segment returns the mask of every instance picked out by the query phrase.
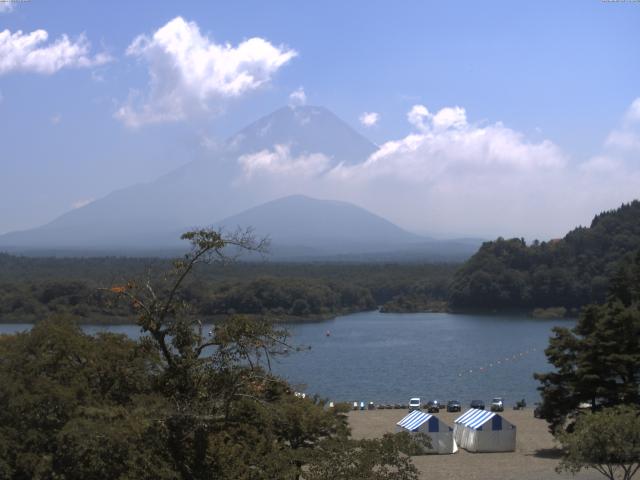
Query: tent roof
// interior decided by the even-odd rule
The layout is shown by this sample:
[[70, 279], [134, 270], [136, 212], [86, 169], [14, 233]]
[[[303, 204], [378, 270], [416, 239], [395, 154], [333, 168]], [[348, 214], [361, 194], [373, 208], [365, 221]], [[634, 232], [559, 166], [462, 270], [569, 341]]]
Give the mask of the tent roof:
[[397, 424], [399, 426], [410, 431], [412, 431], [418, 428], [430, 419], [433, 415], [417, 410], [413, 411], [400, 420]]
[[453, 422], [473, 429], [477, 429], [486, 423], [498, 414], [494, 412], [478, 409], [470, 409], [462, 415]]

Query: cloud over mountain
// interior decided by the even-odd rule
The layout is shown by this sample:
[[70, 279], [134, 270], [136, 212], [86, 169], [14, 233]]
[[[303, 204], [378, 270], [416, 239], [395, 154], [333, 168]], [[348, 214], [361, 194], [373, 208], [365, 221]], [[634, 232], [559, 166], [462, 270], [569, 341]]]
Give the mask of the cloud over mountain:
[[306, 105], [307, 101], [307, 97], [303, 87], [299, 87], [289, 95], [289, 105], [294, 106], [302, 106]]
[[271, 175], [309, 177], [315, 176], [327, 170], [331, 163], [331, 161], [325, 154], [321, 153], [301, 154], [297, 156], [292, 155], [290, 146], [286, 145], [275, 145], [273, 150], [263, 150], [253, 154], [243, 155], [238, 158], [238, 162], [242, 167], [244, 175], [249, 178], [259, 173], [267, 173]]
[[376, 112], [365, 112], [360, 115], [359, 120], [362, 125], [366, 127], [371, 127], [377, 124], [380, 118], [380, 115]]
[[425, 105], [414, 105], [406, 116], [413, 129], [406, 136], [386, 142], [357, 162], [337, 162], [318, 145], [316, 149], [293, 153], [280, 143], [244, 155], [240, 161], [244, 174], [241, 181], [255, 192], [282, 195], [298, 192], [356, 202], [404, 226], [419, 231], [428, 228], [432, 231], [490, 235], [501, 234], [552, 237], [575, 225], [576, 220], [587, 222], [595, 212], [613, 207], [638, 196], [637, 186], [640, 182], [640, 169], [631, 154], [640, 139], [635, 101], [608, 138], [622, 133], [630, 140], [614, 147], [610, 140], [603, 144], [601, 154], [586, 160], [574, 159], [549, 139], [533, 140], [523, 133], [498, 122], [475, 123], [468, 120], [466, 110], [460, 106], [446, 107], [432, 113]]
[[484, 126], [474, 125], [467, 122], [465, 109], [458, 107], [445, 107], [433, 115], [423, 105], [415, 105], [409, 113], [408, 118], [417, 131], [401, 139], [386, 142], [362, 164], [347, 167], [339, 166], [332, 174], [344, 179], [359, 179], [377, 177], [395, 177], [411, 183], [434, 182], [448, 174], [459, 176], [485, 174], [491, 171], [498, 174], [516, 171], [530, 171], [539, 168], [551, 169], [560, 168], [565, 164], [564, 156], [558, 147], [548, 140], [536, 143], [525, 140], [524, 135], [499, 123]]
[[127, 48], [126, 55], [137, 58], [147, 66], [150, 79], [148, 96], [141, 96], [134, 92], [126, 103], [117, 110], [115, 116], [129, 126], [134, 127], [149, 123], [183, 120], [193, 111], [201, 110], [208, 111], [216, 107], [216, 101], [240, 96], [266, 84], [279, 69], [297, 55], [296, 51], [283, 46], [275, 46], [263, 38], [253, 37], [234, 46], [228, 43], [218, 44], [203, 35], [195, 22], [188, 22], [181, 17], [176, 17], [150, 35], [138, 35]]

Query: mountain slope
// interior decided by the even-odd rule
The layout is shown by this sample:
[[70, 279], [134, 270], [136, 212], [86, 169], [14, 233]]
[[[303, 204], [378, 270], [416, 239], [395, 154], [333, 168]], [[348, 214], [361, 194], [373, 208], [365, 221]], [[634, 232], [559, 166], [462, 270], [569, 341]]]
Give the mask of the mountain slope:
[[227, 229], [234, 229], [238, 227], [253, 227], [257, 235], [270, 237], [274, 248], [282, 254], [285, 248], [298, 247], [306, 247], [306, 254], [318, 254], [396, 250], [426, 240], [418, 236], [405, 231], [387, 220], [355, 205], [345, 202], [315, 199], [301, 195], [293, 195], [266, 203], [225, 219], [218, 224]]
[[521, 239], [499, 240], [484, 243], [478, 252], [457, 271], [451, 287], [451, 303], [456, 308], [518, 308], [555, 307], [578, 308], [589, 303], [604, 301], [610, 282], [626, 258], [640, 249], [640, 201], [636, 200], [615, 210], [604, 212], [596, 216], [589, 227], [579, 227], [568, 233], [564, 238], [547, 242], [535, 242], [529, 246]]
[[88, 205], [66, 213], [48, 224], [34, 229], [0, 236], [0, 247], [41, 248], [116, 248], [120, 247], [151, 248], [171, 247], [180, 243], [171, 233], [185, 225], [209, 225], [233, 214], [271, 199], [255, 189], [239, 187], [236, 181], [242, 173], [238, 160], [242, 156], [273, 148], [277, 145], [287, 145], [292, 155], [322, 153], [335, 165], [341, 162], [350, 163], [363, 161], [377, 148], [324, 107], [284, 107], [255, 122], [231, 137], [212, 158], [191, 162], [149, 183], [136, 185], [112, 193]]

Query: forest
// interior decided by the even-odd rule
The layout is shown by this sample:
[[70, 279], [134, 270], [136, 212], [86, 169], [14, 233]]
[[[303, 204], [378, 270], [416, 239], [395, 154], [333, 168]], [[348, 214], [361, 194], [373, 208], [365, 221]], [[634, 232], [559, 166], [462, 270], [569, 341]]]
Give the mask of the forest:
[[[442, 307], [446, 301], [447, 289], [457, 265], [445, 264], [275, 263], [266, 261], [204, 265], [186, 282], [181, 292], [183, 300], [189, 302], [192, 311], [209, 318], [235, 313], [267, 316], [285, 320], [329, 318], [336, 315], [374, 309], [381, 305], [385, 311], [422, 310], [427, 303]], [[127, 323], [135, 312], [127, 305], [111, 305], [106, 289], [134, 278], [140, 281], [155, 277], [172, 265], [167, 259], [141, 258], [42, 258], [22, 257], [0, 254], [0, 319], [5, 322], [34, 322], [52, 314], [69, 314], [86, 323]]]
[[528, 246], [524, 239], [499, 239], [484, 243], [477, 253], [462, 266], [455, 274], [449, 290], [449, 302], [452, 309], [478, 308], [493, 309], [524, 309], [562, 307], [574, 311], [585, 305], [604, 301], [612, 278], [623, 264], [628, 262], [634, 252], [640, 248], [640, 201], [634, 201], [617, 209], [601, 213], [594, 218], [589, 227], [578, 227], [567, 234], [564, 238], [544, 242], [534, 241]]

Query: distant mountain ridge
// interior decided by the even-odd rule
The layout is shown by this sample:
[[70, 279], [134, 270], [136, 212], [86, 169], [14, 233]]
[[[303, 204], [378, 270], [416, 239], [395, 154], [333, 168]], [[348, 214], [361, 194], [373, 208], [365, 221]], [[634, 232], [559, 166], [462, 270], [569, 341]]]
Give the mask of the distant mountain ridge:
[[438, 241], [408, 232], [385, 219], [351, 203], [331, 200], [320, 200], [301, 195], [291, 195], [252, 208], [219, 222], [216, 226], [229, 230], [251, 226], [257, 236], [268, 236], [271, 241], [270, 258], [282, 260], [381, 261], [433, 260], [448, 261], [459, 261], [469, 257], [479, 245], [481, 241]]
[[351, 163], [364, 161], [377, 147], [324, 107], [312, 106], [284, 107], [256, 121], [229, 138], [221, 149], [208, 159], [193, 161], [149, 183], [134, 185], [114, 192], [83, 207], [68, 212], [47, 224], [33, 229], [0, 235], [0, 247], [49, 248], [163, 248], [181, 245], [172, 233], [186, 225], [210, 225], [246, 209], [273, 199], [254, 193], [252, 189], [242, 190], [234, 187], [234, 181], [243, 173], [237, 158], [272, 148], [276, 145], [287, 145], [292, 155], [322, 153], [335, 165], [341, 162]]
[[477, 243], [437, 241], [415, 235], [360, 207], [346, 202], [314, 199], [300, 195], [281, 198], [238, 181], [244, 175], [241, 157], [272, 151], [278, 146], [285, 146], [292, 159], [302, 155], [322, 154], [329, 163], [326, 168], [363, 162], [378, 148], [326, 108], [313, 106], [281, 108], [257, 120], [233, 135], [209, 159], [192, 161], [148, 183], [134, 185], [114, 192], [81, 208], [72, 210], [43, 226], [0, 236], [0, 250], [33, 255], [92, 256], [96, 255], [171, 256], [185, 247], [179, 235], [193, 226], [253, 227], [258, 233], [272, 238], [272, 257], [279, 259], [325, 259], [329, 257], [339, 260], [356, 256], [363, 261], [385, 259], [412, 259], [460, 260], [472, 255]]
[[635, 200], [614, 210], [604, 212], [595, 216], [589, 227], [579, 227], [568, 233], [564, 238], [545, 242], [535, 242], [529, 246], [521, 239], [499, 239], [486, 243], [457, 271], [450, 289], [451, 304], [457, 308], [536, 308], [561, 307], [576, 309], [590, 303], [600, 303], [605, 300], [611, 279], [615, 276], [625, 259], [640, 250], [640, 201]]
[[406, 231], [385, 219], [355, 205], [346, 202], [314, 199], [303, 195], [292, 195], [257, 206], [221, 221], [218, 226], [229, 228], [252, 226], [257, 235], [268, 235], [276, 246], [304, 246], [313, 248], [319, 251], [334, 252], [349, 250], [369, 251], [378, 249], [387, 250], [423, 241], [424, 238]]
[[288, 260], [319, 259], [374, 261], [399, 259], [403, 261], [418, 260], [459, 261], [469, 257], [480, 242], [456, 241], [438, 241], [409, 233], [385, 219], [353, 204], [330, 200], [319, 200], [299, 195], [278, 198], [238, 181], [244, 174], [241, 157], [274, 151], [276, 146], [285, 146], [292, 159], [303, 155], [322, 154], [329, 163], [326, 168], [363, 162], [378, 148], [323, 106], [283, 107], [257, 120], [231, 137], [209, 159], [192, 161], [148, 183], [135, 185], [116, 191], [83, 207], [68, 212], [47, 224], [33, 229], [0, 235], [0, 250], [33, 255], [92, 256], [96, 255], [171, 256], [184, 248], [185, 243], [179, 240], [180, 234], [193, 226], [253, 227], [258, 234], [271, 236], [272, 242], [271, 258]]

